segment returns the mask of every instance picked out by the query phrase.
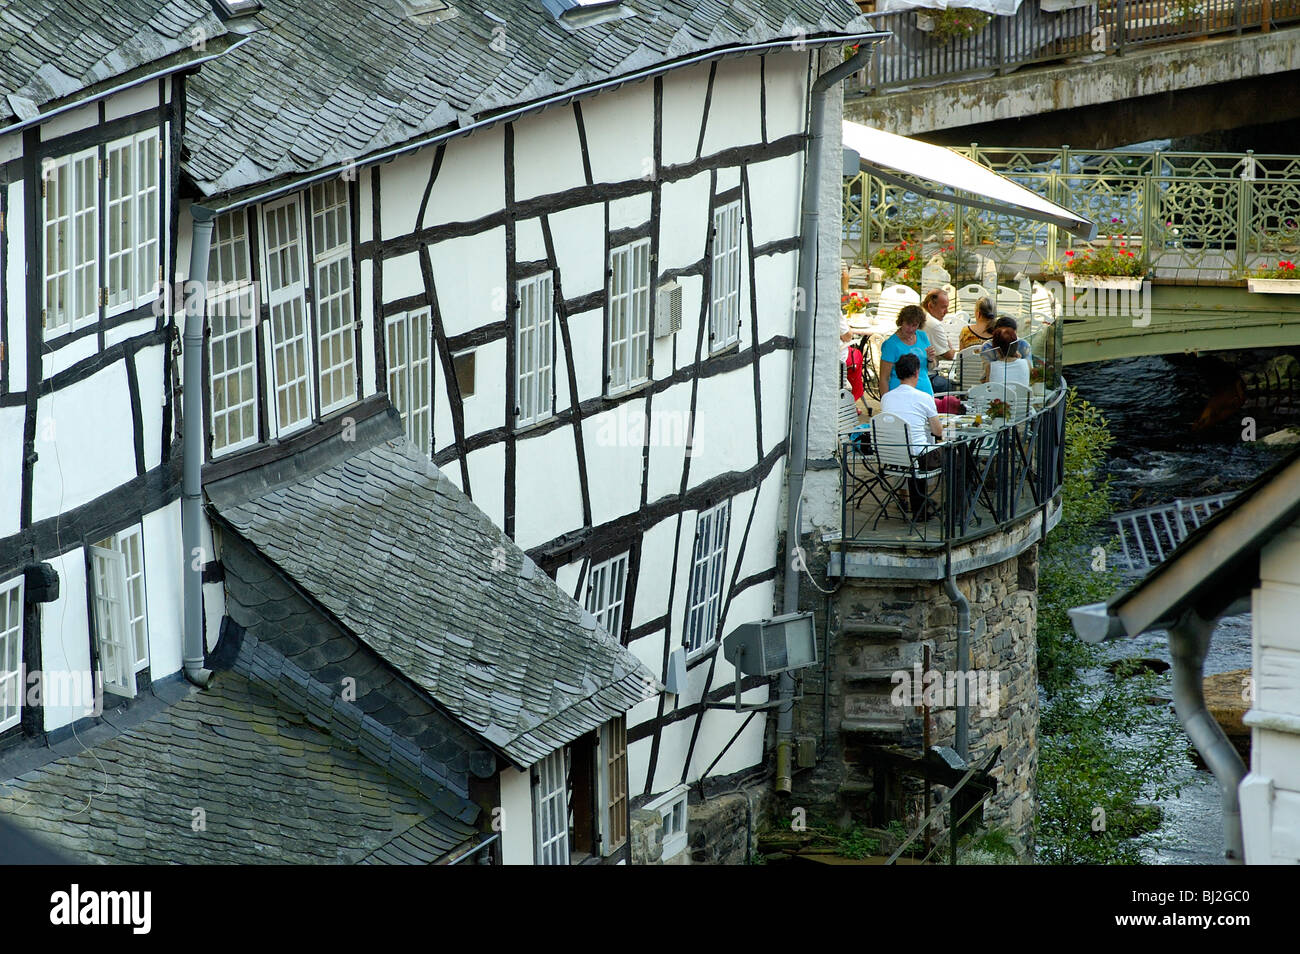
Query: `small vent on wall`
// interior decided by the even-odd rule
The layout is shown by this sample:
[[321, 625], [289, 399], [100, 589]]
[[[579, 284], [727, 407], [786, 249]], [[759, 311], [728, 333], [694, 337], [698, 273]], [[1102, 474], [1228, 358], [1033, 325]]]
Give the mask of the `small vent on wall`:
[[682, 328], [682, 289], [677, 281], [673, 280], [659, 286], [657, 290], [657, 305], [654, 336], [658, 338], [668, 337]]

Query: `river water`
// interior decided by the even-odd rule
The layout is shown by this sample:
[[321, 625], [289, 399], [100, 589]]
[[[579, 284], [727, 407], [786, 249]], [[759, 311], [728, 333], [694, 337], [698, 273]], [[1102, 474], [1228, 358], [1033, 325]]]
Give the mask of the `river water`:
[[[1109, 456], [1108, 469], [1116, 512], [1244, 487], [1284, 455], [1286, 449], [1243, 438], [1243, 419], [1253, 418], [1256, 438], [1300, 422], [1295, 406], [1248, 390], [1244, 407], [1224, 397], [1231, 393], [1237, 370], [1257, 369], [1280, 351], [1241, 353], [1211, 358], [1151, 357], [1067, 367], [1067, 381], [1078, 393], [1105, 413], [1116, 441]], [[1165, 822], [1146, 858], [1151, 864], [1219, 864], [1224, 859], [1219, 787], [1213, 777], [1184, 754], [1180, 761], [1181, 794], [1162, 803]], [[1214, 633], [1204, 669], [1208, 675], [1251, 666], [1251, 620], [1249, 614], [1221, 619]], [[1130, 654], [1170, 661], [1166, 635], [1155, 631], [1115, 650], [1115, 656]], [[1221, 406], [1222, 422], [1198, 427], [1202, 412], [1212, 400]]]

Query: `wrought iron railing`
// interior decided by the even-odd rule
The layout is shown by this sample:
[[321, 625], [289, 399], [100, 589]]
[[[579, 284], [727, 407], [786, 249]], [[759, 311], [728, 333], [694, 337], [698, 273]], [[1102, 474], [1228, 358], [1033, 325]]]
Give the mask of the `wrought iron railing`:
[[878, 92], [923, 83], [957, 80], [980, 74], [1008, 73], [1019, 67], [1074, 57], [1118, 54], [1139, 47], [1262, 29], [1300, 20], [1300, 0], [1090, 0], [1083, 0], [1064, 10], [1071, 0], [1026, 0], [1013, 16], [995, 16], [977, 33], [944, 41], [922, 27], [933, 11], [908, 11], [875, 15], [872, 26], [894, 34], [878, 46], [869, 67], [859, 74], [856, 86], [860, 92]]
[[1100, 238], [1086, 244], [1056, 226], [960, 206], [923, 196], [861, 172], [844, 180], [844, 237], [852, 256], [865, 263], [876, 248], [905, 239], [920, 241], [927, 256], [949, 245], [954, 280], [973, 277], [979, 256], [994, 261], [1000, 274], [1054, 275], [1061, 272], [1071, 250], [1119, 242], [1136, 253], [1153, 277], [1188, 282], [1241, 280], [1254, 267], [1300, 256], [1300, 157], [1292, 155], [1169, 152], [1157, 150], [1082, 151], [1069, 149], [992, 148], [974, 145], [956, 150], [1033, 191], [1098, 223]]
[[1236, 493], [1226, 493], [1193, 499], [1178, 499], [1170, 503], [1113, 515], [1111, 519], [1115, 525], [1120, 545], [1117, 563], [1124, 571], [1144, 573], [1164, 560], [1192, 532], [1235, 497]]
[[[1065, 389], [1061, 387], [1049, 393], [1043, 408], [995, 430], [940, 443], [931, 451], [939, 460], [929, 462], [938, 473], [927, 480], [923, 490], [936, 509], [931, 519], [910, 519], [908, 510], [919, 502], [910, 498], [905, 508], [903, 488], [908, 486], [907, 475], [883, 467], [879, 448], [875, 447], [868, 427], [841, 444], [842, 531], [845, 542], [874, 546], [935, 546], [972, 539], [998, 531], [1044, 507], [1058, 494], [1064, 475]], [[907, 496], [916, 491], [916, 485], [908, 488]]]

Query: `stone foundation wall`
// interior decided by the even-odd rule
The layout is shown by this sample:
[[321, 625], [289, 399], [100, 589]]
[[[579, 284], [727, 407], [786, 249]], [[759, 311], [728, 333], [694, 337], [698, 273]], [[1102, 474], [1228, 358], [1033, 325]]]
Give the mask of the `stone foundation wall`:
[[[919, 759], [924, 752], [925, 720], [919, 704], [929, 699], [930, 745], [955, 745], [955, 685], [945, 681], [957, 671], [957, 612], [939, 581], [846, 580], [831, 599], [830, 685], [824, 685], [820, 666], [804, 675], [805, 698], [796, 707], [796, 735], [818, 737], [818, 766], [795, 774], [793, 802], [832, 813], [842, 824], [867, 822], [884, 800], [892, 816], [919, 822], [918, 786], [889, 786], [889, 793], [880, 792], [871, 752], [884, 748]], [[1003, 751], [992, 773], [999, 787], [984, 808], [985, 824], [1007, 830], [1027, 848], [1031, 844], [1037, 755], [1038, 697], [1036, 671], [1036, 615], [1037, 549], [1033, 546], [1020, 555], [958, 577], [957, 584], [970, 603], [971, 630], [969, 671], [975, 675], [968, 710], [971, 761], [998, 745]], [[817, 607], [818, 633], [824, 634], [825, 598], [810, 589], [803, 605]], [[943, 675], [945, 683], [926, 689], [927, 669]]]
[[630, 813], [629, 824], [631, 864], [640, 865], [679, 865], [700, 864], [727, 865], [748, 863], [756, 843], [755, 831], [772, 798], [771, 781], [750, 782], [741, 789], [700, 799], [693, 790], [688, 804], [687, 847], [666, 861], [662, 856], [662, 818], [658, 811], [635, 809]]

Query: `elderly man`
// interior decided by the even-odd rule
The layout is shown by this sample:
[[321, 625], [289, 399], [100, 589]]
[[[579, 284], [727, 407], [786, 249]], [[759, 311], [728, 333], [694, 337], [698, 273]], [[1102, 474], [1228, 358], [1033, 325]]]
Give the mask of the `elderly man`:
[[942, 322], [949, 309], [949, 298], [942, 289], [933, 289], [926, 294], [921, 306], [926, 315], [926, 320], [923, 328], [935, 350], [929, 355], [927, 371], [934, 393], [938, 394], [953, 389], [950, 380], [937, 373], [937, 360], [950, 360], [957, 354], [953, 343], [949, 341]]
[[[924, 469], [938, 465], [937, 455], [930, 448], [932, 439], [942, 439], [942, 425], [933, 396], [917, 387], [920, 373], [920, 360], [916, 354], [906, 353], [900, 356], [894, 367], [900, 384], [881, 396], [881, 412], [895, 415], [906, 422], [910, 447]], [[908, 497], [912, 511], [918, 518], [927, 519], [933, 514], [934, 508], [927, 498], [926, 481], [908, 477]]]

